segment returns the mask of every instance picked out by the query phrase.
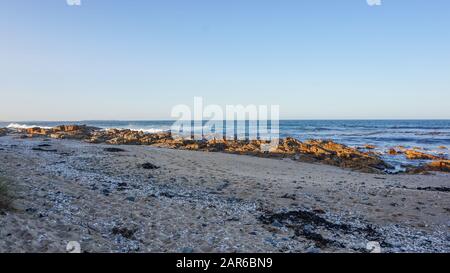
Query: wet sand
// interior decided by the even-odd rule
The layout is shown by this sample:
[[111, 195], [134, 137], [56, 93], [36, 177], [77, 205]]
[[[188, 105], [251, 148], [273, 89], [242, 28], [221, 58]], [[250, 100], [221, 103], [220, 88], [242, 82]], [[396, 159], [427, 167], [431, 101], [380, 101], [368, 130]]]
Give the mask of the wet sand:
[[[90, 144], [78, 141], [37, 138], [23, 139], [16, 136], [0, 136], [0, 176], [5, 177], [14, 195], [13, 209], [0, 214], [0, 252], [65, 252], [68, 241], [80, 241], [82, 251], [91, 252], [364, 252], [369, 241], [380, 242], [383, 252], [450, 252], [450, 175], [442, 173], [427, 175], [387, 175], [360, 173], [325, 165], [298, 162], [287, 159], [272, 159], [230, 154], [167, 149], [145, 146]], [[104, 148], [119, 148], [125, 151], [108, 151]]]

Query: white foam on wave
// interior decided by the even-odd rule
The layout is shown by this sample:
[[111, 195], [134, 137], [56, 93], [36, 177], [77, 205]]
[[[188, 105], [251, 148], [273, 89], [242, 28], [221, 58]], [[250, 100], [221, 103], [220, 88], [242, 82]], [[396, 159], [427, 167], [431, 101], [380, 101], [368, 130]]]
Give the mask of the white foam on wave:
[[45, 129], [50, 129], [51, 127], [44, 126], [32, 125], [23, 124], [15, 123], [10, 123], [7, 127], [7, 128], [12, 129], [26, 129], [33, 128], [37, 127]]
[[159, 128], [136, 128], [118, 127], [107, 127], [109, 128], [104, 128], [101, 130], [129, 130], [138, 132], [141, 131], [145, 133], [155, 133], [166, 132], [170, 130], [166, 130]]
[[145, 133], [158, 133], [168, 131], [168, 130], [159, 129], [155, 128], [144, 128], [146, 129], [142, 128], [138, 129], [131, 128], [130, 130], [135, 131], [141, 131]]

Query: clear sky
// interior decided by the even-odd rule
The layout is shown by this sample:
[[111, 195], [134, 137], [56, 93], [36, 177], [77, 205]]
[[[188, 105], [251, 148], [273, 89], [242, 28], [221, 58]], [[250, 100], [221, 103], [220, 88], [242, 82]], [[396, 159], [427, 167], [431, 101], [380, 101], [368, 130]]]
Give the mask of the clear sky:
[[0, 0], [0, 120], [167, 119], [173, 106], [180, 103], [193, 104], [193, 96], [202, 96], [208, 104], [279, 104], [282, 119], [396, 118], [450, 118], [450, 0], [382, 0], [382, 6], [369, 6], [365, 0], [93, 0], [82, 0], [82, 6], [68, 6], [65, 0]]

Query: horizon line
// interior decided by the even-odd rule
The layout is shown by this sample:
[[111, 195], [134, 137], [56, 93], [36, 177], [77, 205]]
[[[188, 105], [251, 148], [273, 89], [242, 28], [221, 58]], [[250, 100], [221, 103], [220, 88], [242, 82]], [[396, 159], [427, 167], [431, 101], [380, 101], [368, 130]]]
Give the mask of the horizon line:
[[[450, 118], [329, 118], [331, 119], [323, 118], [307, 118], [303, 119], [299, 118], [288, 118], [284, 119], [279, 119], [279, 121], [419, 121], [423, 120], [438, 121], [450, 121]], [[141, 121], [181, 121], [177, 119], [87, 119], [85, 120], [0, 120], [1, 123], [19, 123], [42, 122], [97, 122], [114, 121], [118, 122]], [[192, 119], [190, 120], [180, 120], [183, 121], [229, 121], [229, 119], [206, 119], [200, 120]], [[234, 121], [259, 121], [264, 119], [231, 119]]]

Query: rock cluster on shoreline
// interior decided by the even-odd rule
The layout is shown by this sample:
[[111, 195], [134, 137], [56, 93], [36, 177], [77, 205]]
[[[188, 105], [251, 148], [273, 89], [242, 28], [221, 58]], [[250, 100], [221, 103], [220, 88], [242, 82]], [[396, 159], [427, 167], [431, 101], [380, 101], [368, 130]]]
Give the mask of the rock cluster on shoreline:
[[413, 173], [424, 173], [432, 171], [441, 172], [450, 172], [450, 160], [437, 160], [422, 166], [415, 168], [413, 168], [408, 172]]
[[[20, 129], [16, 131], [26, 137], [44, 136], [56, 139], [72, 139], [81, 140], [91, 143], [103, 143], [115, 145], [149, 145], [168, 148], [194, 150], [213, 152], [221, 152], [279, 158], [286, 157], [305, 162], [320, 162], [326, 164], [369, 173], [380, 173], [392, 167], [381, 159], [376, 153], [370, 151], [365, 152], [328, 140], [310, 140], [303, 142], [290, 137], [281, 139], [277, 148], [267, 153], [260, 148], [270, 142], [263, 140], [234, 140], [216, 139], [192, 140], [173, 138], [170, 132], [148, 133], [126, 129], [111, 129], [105, 130], [84, 125], [62, 125], [52, 128], [42, 128], [38, 127], [25, 129]], [[435, 171], [450, 172], [449, 160], [415, 150], [397, 149], [392, 148], [388, 153], [392, 155], [403, 154], [410, 160], [434, 160], [427, 165], [408, 169], [408, 173], [425, 173], [429, 171]], [[0, 136], [8, 133], [8, 129], [0, 129]], [[370, 146], [370, 150], [376, 147]]]

